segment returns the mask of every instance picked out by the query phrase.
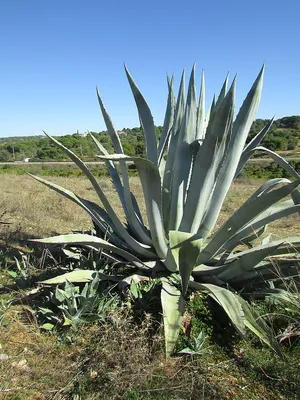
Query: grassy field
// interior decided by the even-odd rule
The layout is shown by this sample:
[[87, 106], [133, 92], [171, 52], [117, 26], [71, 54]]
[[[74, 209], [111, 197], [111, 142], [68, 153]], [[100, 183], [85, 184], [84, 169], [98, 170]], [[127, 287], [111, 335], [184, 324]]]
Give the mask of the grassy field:
[[[86, 230], [91, 228], [90, 220], [86, 213], [79, 207], [50, 189], [26, 175], [1, 174], [1, 183], [0, 212], [6, 214], [1, 218], [11, 224], [0, 226], [1, 238], [11, 240], [41, 237], [57, 234], [67, 233], [73, 230]], [[218, 226], [230, 215], [264, 182], [260, 180], [241, 180], [234, 184], [231, 189], [224, 205]], [[74, 191], [78, 195], [93, 201], [98, 201], [91, 184], [84, 178], [80, 177], [75, 178], [49, 177], [48, 180]], [[270, 230], [277, 238], [291, 236], [298, 233], [300, 220], [297, 214], [274, 223], [270, 226]], [[122, 216], [121, 207], [115, 194], [113, 186], [108, 178], [99, 178], [101, 184], [117, 213]], [[131, 182], [132, 191], [136, 196], [140, 204], [141, 210], [144, 214], [145, 207], [140, 183], [138, 178], [132, 177]]]
[[[210, 351], [199, 357], [178, 357], [165, 361], [164, 356], [162, 327], [149, 313], [137, 320], [129, 302], [124, 306], [112, 308], [104, 321], [82, 326], [77, 332], [71, 331], [64, 336], [42, 332], [38, 324], [34, 311], [34, 303], [23, 302], [24, 292], [15, 286], [8, 272], [14, 260], [11, 248], [25, 247], [27, 239], [91, 229], [91, 224], [87, 215], [77, 206], [26, 175], [1, 174], [0, 220], [9, 224], [0, 224], [1, 251], [0, 256], [1, 277], [0, 292], [0, 361], [0, 399], [77, 399], [116, 399], [134, 400], [151, 399], [298, 399], [300, 387], [299, 344], [285, 348], [287, 362], [280, 360], [253, 338], [245, 343], [229, 331], [231, 338], [230, 345], [223, 345], [222, 336], [229, 334], [211, 326], [209, 313], [206, 308], [205, 299], [195, 299], [186, 317], [200, 314], [205, 317], [208, 329], [217, 330], [218, 341], [206, 344]], [[249, 197], [262, 182], [245, 180], [234, 184], [224, 205], [218, 226], [244, 201]], [[49, 180], [72, 190], [83, 197], [96, 201], [95, 193], [85, 178], [50, 177]], [[276, 239], [299, 234], [300, 218], [298, 214], [270, 225], [270, 230]], [[53, 263], [50, 254], [38, 256], [28, 254], [27, 259], [33, 274], [42, 272]], [[121, 217], [121, 209], [111, 183], [107, 178], [99, 178], [102, 186]], [[131, 186], [144, 212], [141, 187], [138, 178], [131, 178]], [[199, 326], [199, 321], [195, 316], [192, 327], [196, 333]], [[178, 346], [185, 346], [183, 334]]]

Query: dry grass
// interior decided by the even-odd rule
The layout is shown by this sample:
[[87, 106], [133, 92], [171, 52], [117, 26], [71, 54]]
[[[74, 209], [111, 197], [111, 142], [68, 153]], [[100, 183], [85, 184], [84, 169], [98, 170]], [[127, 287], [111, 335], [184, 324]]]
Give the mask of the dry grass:
[[[86, 213], [78, 206], [40, 183], [25, 175], [1, 174], [1, 186], [0, 211], [5, 213], [5, 221], [12, 223], [8, 225], [0, 225], [0, 237], [11, 239], [49, 236], [55, 234], [67, 233], [73, 230], [86, 230], [91, 228], [91, 222]], [[225, 203], [218, 224], [219, 225], [241, 205], [257, 188], [263, 182], [259, 181], [241, 181], [233, 184]], [[69, 189], [82, 197], [98, 201], [93, 189], [85, 178], [72, 178], [50, 177], [51, 181]], [[273, 223], [270, 227], [270, 231], [278, 238], [296, 235], [299, 231], [300, 219], [298, 214]], [[108, 198], [118, 214], [123, 218], [122, 209], [112, 184], [106, 177], [99, 180]], [[141, 206], [141, 211], [145, 216], [145, 206], [143, 200], [141, 185], [138, 178], [131, 178], [131, 187]]]
[[150, 335], [153, 323], [150, 317], [139, 324], [135, 324], [128, 311], [115, 309], [110, 314], [106, 322], [83, 328], [77, 332], [75, 345], [59, 344], [55, 335], [41, 334], [37, 326], [24, 320], [24, 310], [19, 306], [10, 309], [5, 321], [5, 326], [0, 326], [0, 340], [3, 345], [3, 351], [9, 358], [0, 362], [0, 398], [6, 400], [51, 400], [83, 399], [90, 400], [119, 400], [123, 399], [134, 400], [155, 399], [159, 400], [224, 399], [238, 398], [243, 399], [285, 399], [278, 392], [268, 390], [262, 383], [257, 382], [238, 366], [238, 359], [230, 358], [221, 352], [215, 352], [213, 357], [202, 356], [201, 358], [176, 358], [165, 360], [163, 348], [163, 333], [160, 328], [154, 335]]
[[6, 313], [0, 325], [0, 342], [2, 345], [2, 352], [7, 359], [0, 360], [0, 399], [40, 399], [38, 400], [53, 398], [54, 394], [65, 391], [71, 385], [80, 365], [79, 357], [82, 356], [84, 349], [84, 343], [79, 343], [73, 346], [59, 345], [55, 335], [41, 335], [38, 326], [32, 321], [26, 320], [25, 315], [26, 308], [19, 306], [13, 306]]

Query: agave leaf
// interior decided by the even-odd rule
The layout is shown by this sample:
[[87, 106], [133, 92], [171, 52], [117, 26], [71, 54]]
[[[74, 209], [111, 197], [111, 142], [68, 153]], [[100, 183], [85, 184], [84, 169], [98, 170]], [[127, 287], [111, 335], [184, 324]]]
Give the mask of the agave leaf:
[[43, 281], [38, 282], [39, 284], [54, 285], [62, 284], [67, 282], [76, 283], [82, 283], [91, 282], [96, 276], [98, 273], [100, 281], [101, 280], [111, 280], [117, 282], [122, 279], [122, 277], [118, 277], [106, 275], [100, 273], [94, 270], [74, 270], [74, 271], [66, 273], [50, 279]]
[[98, 100], [101, 110], [107, 129], [107, 131], [111, 139], [114, 148], [117, 153], [123, 153], [123, 148], [121, 143], [120, 138], [115, 129], [112, 122], [110, 117], [105, 107], [97, 87], [96, 89]]
[[95, 178], [84, 163], [71, 151], [55, 139], [45, 133], [49, 138], [69, 156], [72, 160], [84, 173], [90, 181], [103, 205], [105, 209], [109, 215], [118, 233], [122, 238], [134, 251], [140, 255], [150, 259], [155, 258], [155, 256], [151, 251], [150, 247], [139, 242], [132, 237], [125, 228], [120, 220], [111, 206], [109, 201], [98, 183]]
[[[278, 243], [278, 242], [260, 246], [258, 246], [252, 249], [241, 252], [236, 254], [236, 258], [233, 262], [227, 263], [227, 268], [220, 273], [217, 274], [217, 277], [225, 282], [230, 283], [231, 279], [251, 270], [260, 262], [268, 256], [278, 247], [283, 243], [283, 241]], [[232, 255], [231, 259], [234, 257]]]
[[43, 329], [48, 331], [52, 331], [55, 327], [55, 325], [51, 323], [43, 323], [45, 324], [41, 325], [41, 329]]
[[262, 151], [266, 153], [284, 169], [289, 173], [296, 179], [299, 179], [300, 177], [300, 176], [297, 172], [284, 158], [280, 156], [276, 153], [262, 146], [259, 146], [255, 148], [254, 151]]
[[215, 95], [214, 95], [208, 111], [204, 122], [204, 132], [206, 132], [207, 128], [208, 125], [213, 115], [213, 114], [215, 107], [216, 100], [215, 99]]
[[[204, 250], [200, 253], [197, 264], [204, 264], [220, 250], [228, 240], [242, 228], [247, 225], [257, 216], [276, 202], [280, 200], [289, 194], [299, 185], [300, 181], [295, 181], [278, 189], [276, 189], [270, 192], [264, 193], [241, 206], [227, 221], [210, 239], [210, 241]], [[253, 229], [256, 229], [267, 223], [267, 219], [264, 223]]]
[[[135, 157], [120, 155], [111, 155], [108, 159], [115, 160], [119, 160], [134, 161], [139, 172], [144, 194], [146, 204], [148, 220], [151, 234], [152, 241], [158, 255], [161, 259], [165, 259], [168, 249], [162, 220], [161, 197], [161, 184], [160, 175], [158, 169], [151, 161], [139, 157]], [[101, 157], [105, 159], [108, 157]]]
[[156, 133], [152, 115], [149, 107], [146, 101], [137, 86], [125, 65], [125, 71], [137, 106], [141, 125], [142, 129], [145, 139], [145, 143], [147, 159], [153, 162], [154, 165], [158, 166], [158, 159], [156, 137]]
[[174, 121], [172, 132], [170, 139], [167, 158], [165, 168], [163, 180], [162, 196], [163, 208], [163, 216], [164, 224], [166, 231], [168, 230], [171, 198], [171, 184], [173, 175], [175, 158], [177, 145], [178, 140], [184, 114], [185, 102], [185, 71], [183, 71], [181, 79], [179, 91], [176, 105]]
[[216, 187], [213, 193], [209, 209], [204, 219], [203, 224], [205, 228], [201, 234], [207, 237], [212, 230], [216, 222], [226, 195], [234, 178], [235, 174], [247, 137], [258, 107], [261, 95], [264, 71], [264, 66], [260, 72], [245, 100], [234, 122], [231, 136], [226, 154], [226, 158], [222, 167], [216, 183]]
[[192, 272], [192, 275], [197, 278], [201, 277], [201, 280], [203, 280], [203, 277], [211, 276], [215, 276], [221, 272], [227, 269], [227, 265], [226, 264], [220, 265], [206, 265], [202, 264], [195, 267], [194, 268]]
[[[284, 169], [297, 180], [298, 179], [300, 179], [300, 176], [296, 170], [283, 158], [274, 152], [264, 147], [260, 146], [255, 148], [255, 150], [266, 152], [270, 157], [276, 161], [278, 165], [279, 165]], [[295, 204], [300, 204], [300, 193], [299, 188], [292, 193], [292, 197], [294, 201]]]
[[244, 274], [233, 279], [230, 281], [231, 286], [237, 289], [243, 289], [243, 297], [248, 297], [247, 290], [251, 290], [249, 297], [257, 298], [256, 297], [254, 290], [263, 287], [269, 286], [270, 282], [275, 282], [282, 283], [287, 278], [291, 279], [295, 277], [299, 278], [299, 268], [297, 268], [297, 262], [293, 259], [281, 260], [280, 264], [277, 264], [273, 253], [271, 261], [263, 261], [258, 265], [251, 271], [245, 272]]
[[214, 112], [216, 111], [223, 101], [226, 95], [227, 88], [228, 84], [229, 77], [229, 73], [228, 73], [225, 79], [221, 89], [217, 100], [215, 106]]
[[274, 221], [298, 212], [300, 212], [300, 204], [295, 206], [285, 207], [281, 209], [280, 208], [276, 209], [276, 206], [272, 209], [271, 207], [265, 212], [260, 215], [249, 224], [248, 224], [240, 230], [233, 236], [222, 246], [222, 249], [231, 250], [244, 238], [252, 232]]
[[235, 82], [234, 81], [227, 95], [222, 103], [217, 108], [212, 122], [208, 124], [207, 133], [199, 149], [195, 159], [193, 169], [182, 220], [180, 226], [180, 230], [195, 233], [197, 232], [205, 211], [207, 203], [211, 195], [222, 160], [223, 156], [224, 146], [227, 139], [231, 132], [234, 108]]
[[[116, 189], [121, 202], [124, 210], [125, 210], [125, 206], [124, 189], [120, 179], [119, 175], [115, 166], [112, 161], [108, 160], [105, 160], [106, 166], [112, 179], [114, 185]], [[108, 151], [105, 148], [90, 132], [91, 139], [92, 138], [99, 150], [101, 155], [109, 155]]]
[[242, 307], [244, 313], [245, 319], [245, 325], [276, 353], [278, 356], [282, 357], [282, 353], [278, 343], [274, 336], [274, 335], [270, 327], [261, 319], [258, 315], [254, 316], [255, 310], [249, 306], [249, 304], [243, 299], [239, 296], [239, 301]]
[[196, 131], [196, 120], [197, 108], [195, 84], [195, 67], [194, 65], [190, 78], [187, 99], [184, 116], [179, 135], [175, 158], [174, 169], [172, 181], [172, 189], [171, 204], [169, 222], [169, 230], [178, 230], [183, 214], [183, 210], [189, 179], [193, 153], [193, 146], [190, 145], [195, 141]]
[[173, 256], [181, 277], [182, 289], [182, 294], [185, 295], [189, 284], [190, 276], [195, 264], [200, 251], [203, 240], [195, 235], [191, 233], [182, 232], [178, 231], [169, 231], [169, 245]]
[[239, 296], [233, 293], [229, 290], [221, 287], [210, 284], [199, 283], [194, 281], [190, 281], [189, 285], [192, 289], [205, 291], [208, 295], [214, 299], [224, 310], [227, 314], [230, 319], [237, 330], [242, 336], [245, 334], [245, 321], [244, 314], [243, 310], [239, 301]]
[[[134, 209], [132, 199], [132, 195], [130, 191], [129, 180], [126, 163], [124, 161], [120, 161], [120, 165], [122, 176], [123, 183], [124, 187], [122, 192], [121, 187], [118, 192], [128, 223], [135, 234], [140, 241], [148, 245], [151, 245], [151, 241], [143, 225], [139, 219]], [[97, 94], [102, 113], [105, 121], [108, 133], [111, 139], [116, 152], [119, 154], [123, 154], [123, 150], [120, 139], [105, 108], [102, 100], [97, 89]], [[113, 172], [110, 167], [109, 172]], [[113, 177], [116, 179], [115, 172]], [[119, 184], [118, 179], [115, 183]], [[105, 155], [108, 155], [107, 151]], [[107, 161], [108, 163], [111, 161]]]
[[250, 141], [243, 151], [235, 174], [235, 177], [237, 177], [249, 159], [255, 151], [255, 149], [260, 143], [267, 133], [272, 125], [274, 120], [274, 116], [267, 125]]
[[[102, 211], [96, 214], [93, 210], [89, 205], [94, 204], [94, 203], [88, 201], [78, 196], [71, 191], [64, 188], [60, 186], [50, 182], [44, 179], [31, 174], [28, 175], [47, 186], [75, 203], [84, 209], [90, 216], [94, 222], [100, 229], [104, 234], [107, 230], [106, 224], [110, 225], [110, 219], [103, 209], [99, 208]], [[105, 214], [109, 218], [105, 219]]]
[[[268, 224], [263, 226], [258, 230], [254, 231], [254, 233], [249, 235], [248, 236], [243, 238], [243, 239], [238, 243], [243, 245], [244, 244], [250, 247], [250, 248], [253, 247], [252, 241], [253, 242], [255, 241], [266, 232]], [[264, 238], [262, 241], [262, 244], [266, 244], [270, 241], [264, 241], [268, 238]], [[271, 235], [267, 236], [270, 237]]]
[[168, 86], [169, 86], [169, 90], [167, 106], [163, 127], [162, 133], [160, 139], [158, 150], [158, 164], [160, 165], [163, 158], [163, 154], [165, 149], [173, 126], [174, 120], [175, 109], [176, 103], [175, 105], [174, 90], [174, 78], [172, 77], [170, 82]]
[[201, 86], [199, 100], [197, 112], [196, 134], [196, 140], [200, 140], [204, 139], [205, 135], [205, 82], [204, 73], [202, 70]]
[[165, 343], [166, 357], [170, 357], [176, 343], [181, 325], [182, 323], [185, 306], [185, 302], [183, 297], [179, 290], [172, 284], [167, 281], [166, 279], [162, 279], [162, 283], [161, 298], [163, 315], [165, 336]]
[[79, 245], [84, 247], [88, 246], [92, 246], [96, 249], [105, 249], [119, 255], [129, 262], [134, 261], [140, 263], [141, 262], [137, 257], [130, 253], [120, 248], [115, 246], [109, 242], [98, 237], [85, 234], [68, 234], [66, 235], [62, 235], [50, 237], [42, 239], [33, 239], [30, 241], [48, 244], [73, 245]]

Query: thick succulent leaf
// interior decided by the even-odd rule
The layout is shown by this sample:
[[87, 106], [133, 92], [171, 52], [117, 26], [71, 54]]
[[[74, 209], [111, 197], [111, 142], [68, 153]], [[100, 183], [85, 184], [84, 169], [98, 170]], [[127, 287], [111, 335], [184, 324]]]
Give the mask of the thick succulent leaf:
[[202, 264], [197, 266], [193, 269], [192, 274], [195, 278], [200, 278], [201, 276], [201, 282], [203, 277], [214, 276], [215, 276], [228, 268], [226, 264], [218, 265], [206, 265]]
[[96, 249], [105, 249], [119, 255], [128, 261], [135, 261], [141, 263], [139, 259], [132, 254], [98, 237], [85, 234], [69, 234], [56, 236], [40, 239], [32, 239], [32, 241], [49, 244], [72, 245], [79, 245], [84, 247], [87, 246], [91, 246]]
[[262, 146], [259, 146], [254, 149], [256, 151], [262, 151], [266, 153], [284, 169], [289, 173], [296, 179], [299, 179], [300, 177], [300, 176], [297, 172], [284, 158], [280, 156], [276, 153]]
[[275, 352], [278, 356], [282, 357], [282, 353], [278, 343], [274, 336], [273, 332], [270, 327], [266, 324], [262, 318], [259, 318], [259, 315], [255, 315], [255, 310], [251, 307], [249, 305], [245, 300], [239, 297], [239, 301], [242, 307], [244, 313], [245, 319], [244, 319], [246, 327], [249, 329], [256, 335]]
[[[255, 151], [262, 151], [266, 153], [284, 169], [297, 180], [298, 179], [300, 179], [300, 175], [298, 173], [284, 158], [280, 156], [276, 153], [264, 147], [260, 146], [255, 148]], [[292, 197], [294, 201], [295, 204], [300, 204], [300, 193], [299, 188], [292, 193]]]
[[255, 150], [255, 149], [260, 143], [263, 139], [269, 130], [272, 125], [274, 118], [272, 118], [268, 124], [250, 141], [243, 151], [235, 174], [235, 177], [237, 177], [239, 173], [240, 173], [244, 166], [252, 155]]
[[166, 280], [167, 279], [162, 279], [161, 301], [162, 305], [163, 316], [165, 337], [165, 343], [166, 357], [170, 357], [176, 343], [179, 333], [180, 328], [182, 323], [185, 306], [185, 302], [183, 297], [179, 290], [171, 283]]
[[235, 80], [228, 93], [223, 101], [218, 107], [212, 122], [208, 124], [207, 133], [199, 149], [194, 162], [190, 185], [188, 191], [183, 216], [180, 227], [180, 230], [188, 232], [197, 233], [198, 229], [206, 209], [207, 203], [211, 195], [220, 166], [222, 161], [224, 148], [225, 143], [231, 132], [233, 118], [235, 89]]
[[196, 140], [200, 140], [204, 139], [205, 135], [205, 82], [204, 73], [202, 70], [201, 86], [199, 100], [197, 112], [196, 134]]
[[221, 89], [218, 97], [216, 102], [214, 112], [216, 112], [216, 111], [223, 101], [226, 95], [227, 88], [228, 84], [229, 77], [229, 73], [228, 73], [225, 79]]
[[182, 232], [178, 231], [169, 231], [169, 245], [171, 249], [172, 254], [180, 274], [181, 278], [182, 288], [182, 292], [184, 296], [186, 292], [188, 287], [191, 273], [195, 265], [198, 256], [200, 251], [203, 240], [195, 235], [191, 233]]
[[161, 191], [161, 183], [159, 171], [155, 165], [150, 161], [139, 157], [135, 157], [120, 155], [111, 155], [108, 159], [115, 160], [119, 160], [134, 161], [139, 173], [143, 189], [147, 212], [148, 219], [151, 235], [152, 242], [160, 259], [165, 259], [168, 250], [166, 237], [162, 220]]
[[264, 298], [268, 296], [273, 297], [283, 302], [291, 305], [298, 308], [299, 310], [300, 302], [299, 304], [300, 299], [298, 293], [289, 292], [289, 291], [277, 288], [273, 289], [270, 288], [263, 290], [259, 293], [263, 296], [261, 297]]
[[241, 335], [245, 335], [245, 321], [244, 314], [243, 310], [239, 301], [239, 297], [233, 293], [229, 290], [221, 287], [210, 284], [204, 284], [193, 281], [190, 281], [189, 285], [192, 289], [196, 290], [200, 290], [204, 291], [218, 303], [224, 310], [237, 330]]
[[[112, 161], [108, 160], [105, 160], [105, 163], [111, 177], [114, 185], [116, 189], [121, 202], [124, 210], [125, 210], [125, 206], [124, 189], [120, 179], [119, 175], [115, 166]], [[99, 150], [101, 155], [109, 155], [108, 151], [105, 148], [90, 132], [90, 135], [95, 143]]]
[[[294, 182], [272, 191], [263, 193], [259, 196], [245, 203], [236, 211], [210, 239], [210, 241], [204, 250], [200, 253], [197, 264], [204, 264], [218, 252], [230, 238], [246, 225], [247, 225], [256, 217], [265, 210], [275, 203], [291, 193], [299, 185], [300, 181], [294, 181]], [[256, 228], [260, 227], [268, 223], [267, 221]]]
[[[112, 163], [107, 166], [111, 175], [113, 172], [112, 178], [115, 185], [129, 225], [137, 238], [142, 242], [148, 245], [151, 245], [151, 241], [141, 221], [139, 220], [138, 215], [135, 211], [134, 206], [132, 200], [132, 194], [130, 190], [128, 173], [126, 164], [124, 161], [120, 161], [120, 166], [122, 175], [123, 185], [120, 186], [120, 181], [119, 176], [115, 168], [113, 170], [111, 164], [113, 165], [112, 161], [106, 160], [106, 163]], [[104, 119], [106, 124], [107, 130], [113, 144], [115, 151], [119, 154], [123, 154], [123, 150], [119, 136], [113, 125], [109, 115], [106, 110], [102, 100], [97, 89], [98, 99]], [[94, 139], [101, 152], [101, 144]], [[105, 155], [108, 155], [107, 150], [106, 153]], [[103, 148], [102, 151], [103, 154]]]
[[112, 142], [114, 148], [117, 153], [123, 153], [123, 150], [119, 135], [117, 133], [114, 127], [110, 117], [105, 107], [101, 97], [97, 88], [96, 90], [99, 103], [101, 110], [107, 129], [107, 131], [109, 135]]
[[[231, 286], [238, 290], [243, 289], [243, 297], [251, 297], [256, 298], [254, 290], [269, 287], [270, 282], [277, 282], [281, 285], [285, 279], [290, 279], [295, 277], [299, 279], [299, 259], [297, 260], [288, 258], [284, 261], [281, 257], [280, 263], [276, 263], [276, 258], [273, 258], [274, 254], [270, 260], [271, 261], [263, 261], [256, 267], [252, 271], [246, 272], [242, 275], [235, 278], [231, 281]], [[250, 291], [249, 296], [248, 295], [248, 291]]]
[[156, 133], [152, 115], [149, 107], [146, 101], [137, 86], [125, 65], [125, 70], [138, 110], [141, 125], [142, 129], [145, 139], [145, 143], [147, 159], [153, 162], [154, 165], [158, 166], [158, 159], [156, 137]]
[[121, 277], [111, 276], [100, 273], [94, 270], [74, 270], [74, 271], [66, 273], [50, 279], [43, 281], [38, 282], [39, 284], [54, 285], [62, 284], [67, 282], [74, 283], [84, 283], [93, 281], [97, 274], [99, 275], [99, 279], [102, 280], [109, 280], [117, 282], [123, 278]]
[[214, 95], [208, 111], [204, 122], [204, 132], [206, 132], [207, 128], [208, 125], [213, 116], [213, 114], [215, 107], [216, 100], [215, 99], [215, 95]]
[[174, 121], [170, 138], [166, 163], [164, 172], [162, 193], [163, 211], [163, 217], [165, 229], [168, 230], [171, 199], [171, 184], [173, 175], [175, 158], [177, 145], [178, 140], [184, 114], [185, 102], [185, 72], [183, 71], [176, 105]]
[[76, 165], [80, 168], [90, 181], [103, 205], [105, 209], [109, 215], [118, 233], [122, 238], [134, 251], [140, 255], [145, 257], [151, 259], [155, 258], [155, 256], [151, 251], [150, 247], [139, 242], [129, 234], [111, 206], [110, 203], [102, 189], [90, 171], [84, 163], [71, 151], [55, 139], [45, 133], [49, 138], [69, 156]]
[[264, 71], [264, 67], [263, 67], [247, 96], [233, 124], [232, 132], [228, 146], [227, 156], [221, 169], [216, 183], [216, 187], [213, 193], [209, 209], [203, 221], [203, 230], [201, 234], [207, 237], [212, 230], [216, 222], [226, 195], [234, 178], [235, 174], [247, 137], [258, 107], [261, 95]]
[[[96, 225], [103, 233], [107, 233], [107, 226], [111, 226], [110, 223], [110, 219], [104, 217], [109, 215], [104, 210], [99, 207], [101, 211], [96, 213], [91, 206], [91, 204], [95, 204], [84, 199], [78, 196], [73, 192], [53, 183], [50, 182], [42, 178], [35, 176], [31, 174], [27, 174], [30, 176], [60, 194], [72, 201], [84, 209], [90, 216], [93, 221]], [[111, 236], [109, 232], [108, 231], [108, 235]]]
[[[283, 241], [278, 243], [273, 243], [256, 247], [252, 249], [241, 252], [236, 254], [236, 259], [227, 264], [227, 268], [221, 272], [217, 274], [217, 277], [227, 283], [230, 283], [231, 279], [241, 275], [251, 270], [260, 262], [266, 257], [270, 255], [273, 251], [283, 243]], [[232, 260], [234, 256], [232, 256], [231, 259]]]
[[196, 123], [197, 107], [195, 81], [195, 66], [193, 67], [190, 78], [187, 99], [184, 116], [179, 134], [175, 158], [173, 168], [174, 168], [172, 182], [172, 189], [171, 204], [169, 222], [169, 230], [178, 230], [182, 218], [185, 199], [189, 180], [193, 154], [193, 146], [190, 145], [195, 141], [196, 133]]
[[[295, 206], [283, 206], [282, 210], [281, 208], [271, 207], [265, 212], [260, 215], [249, 224], [248, 224], [240, 230], [225, 243], [224, 243], [222, 247], [222, 251], [227, 250], [232, 250], [243, 238], [247, 237], [250, 233], [255, 231], [264, 226], [284, 217], [300, 212], [300, 204]], [[221, 251], [219, 251], [215, 254], [217, 254]]]
[[162, 132], [159, 143], [158, 150], [158, 161], [159, 165], [160, 165], [163, 158], [163, 155], [166, 148], [167, 144], [173, 125], [174, 121], [175, 109], [176, 103], [175, 105], [174, 88], [174, 78], [172, 77], [170, 82], [169, 83], [169, 90], [167, 106]]

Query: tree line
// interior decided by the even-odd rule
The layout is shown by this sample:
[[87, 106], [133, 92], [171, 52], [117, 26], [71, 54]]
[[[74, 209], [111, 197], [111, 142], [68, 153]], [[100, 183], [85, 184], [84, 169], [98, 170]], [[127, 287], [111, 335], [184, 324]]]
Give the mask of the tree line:
[[[62, 161], [66, 160], [66, 155], [52, 142], [47, 137], [41, 136], [26, 137], [0, 138], [0, 162], [20, 161], [28, 158], [32, 161]], [[276, 151], [289, 150], [294, 150], [298, 145], [300, 137], [300, 116], [291, 116], [275, 120], [271, 128], [262, 143], [262, 145]], [[70, 149], [80, 157], [86, 160], [98, 160], [97, 155], [99, 153], [93, 141], [89, 135], [85, 136], [78, 133], [57, 137], [60, 142]], [[118, 132], [125, 154], [135, 156], [145, 156], [145, 151], [144, 138], [140, 127], [136, 127], [131, 129], [126, 128]], [[114, 153], [113, 148], [109, 136], [105, 130], [100, 132], [91, 132], [102, 144], [106, 148], [109, 153]], [[256, 119], [251, 128], [248, 141], [266, 125], [270, 121], [266, 119]], [[156, 131], [157, 137], [160, 137], [162, 130], [162, 126], [157, 126]]]

